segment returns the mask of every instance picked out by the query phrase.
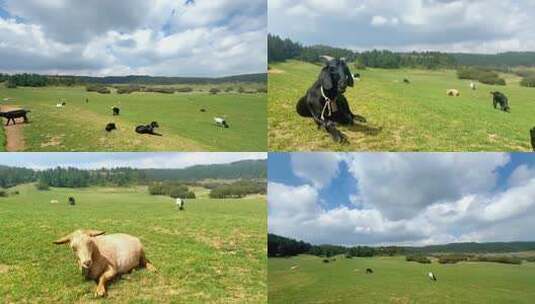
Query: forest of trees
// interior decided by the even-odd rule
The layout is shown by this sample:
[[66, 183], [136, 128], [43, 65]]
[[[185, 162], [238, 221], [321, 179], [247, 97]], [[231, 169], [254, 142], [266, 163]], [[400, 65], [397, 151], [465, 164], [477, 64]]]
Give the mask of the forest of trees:
[[19, 86], [26, 87], [33, 87], [56, 86], [72, 86], [77, 84], [75, 77], [69, 76], [47, 76], [35, 74], [29, 74], [26, 73], [22, 74], [18, 74], [10, 75], [4, 74], [0, 75], [0, 82], [7, 81], [7, 88], [15, 88]]
[[290, 59], [295, 59], [315, 63], [320, 61], [319, 55], [329, 55], [335, 57], [344, 57], [350, 62], [354, 62], [357, 68], [363, 68], [367, 67], [378, 68], [400, 68], [404, 67], [434, 69], [439, 68], [455, 68], [463, 66], [473, 66], [484, 67], [491, 69], [507, 70], [513, 67], [518, 67], [522, 66], [531, 67], [535, 67], [535, 52], [510, 52], [495, 54], [474, 54], [454, 53], [432, 52], [394, 52], [387, 50], [371, 50], [358, 53], [348, 49], [323, 46], [304, 46], [289, 39], [283, 39], [279, 36], [268, 34], [268, 62], [278, 62]]
[[[41, 181], [46, 183], [50, 186], [57, 187], [115, 186], [127, 186], [139, 184], [148, 184], [152, 182], [165, 182], [165, 181], [186, 183], [209, 179], [234, 180], [241, 179], [254, 180], [264, 180], [266, 176], [266, 160], [245, 160], [227, 164], [220, 164], [196, 166], [182, 169], [141, 169], [125, 168], [103, 169], [85, 170], [73, 168], [57, 168], [38, 171], [30, 169], [0, 166], [0, 187], [7, 188], [26, 183]], [[212, 189], [219, 187], [221, 183], [214, 183]], [[262, 181], [263, 188], [265, 194], [265, 182]], [[251, 182], [256, 186], [256, 182]], [[244, 187], [247, 190], [251, 188]]]
[[[475, 254], [504, 253], [518, 252], [525, 251], [531, 251], [535, 250], [535, 242], [504, 242], [482, 243], [456, 243], [440, 245], [433, 245], [421, 247], [395, 246], [382, 246], [378, 247], [358, 246], [349, 247], [334, 245], [312, 245], [308, 243], [272, 234], [268, 234], [268, 255], [271, 257], [287, 257], [302, 254], [309, 254], [324, 257], [331, 257], [337, 255], [344, 255], [348, 258], [355, 257], [387, 256], [402, 255], [406, 255], [410, 258], [406, 260], [425, 263], [424, 259], [425, 255], [434, 254], [439, 254], [444, 259], [444, 263], [448, 263], [456, 259], [456, 255], [465, 258], [471, 258], [471, 260], [483, 261], [485, 257], [478, 256]], [[499, 262], [504, 257], [499, 257], [495, 260]], [[505, 258], [506, 262], [510, 262], [510, 259]], [[442, 253], [450, 253], [445, 255]]]
[[259, 181], [241, 180], [236, 182], [228, 184], [222, 184], [212, 189], [209, 194], [210, 198], [222, 199], [227, 198], [241, 198], [247, 195], [252, 194], [266, 194], [267, 190], [267, 184], [263, 181]]

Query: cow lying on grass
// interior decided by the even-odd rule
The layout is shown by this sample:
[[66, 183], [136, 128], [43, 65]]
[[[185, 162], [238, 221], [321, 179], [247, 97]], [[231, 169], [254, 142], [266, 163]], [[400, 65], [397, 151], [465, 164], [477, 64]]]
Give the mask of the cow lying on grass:
[[0, 117], [3, 117], [7, 119], [6, 126], [10, 124], [8, 122], [13, 121], [14, 126], [16, 123], [15, 118], [22, 118], [24, 119], [24, 123], [28, 123], [27, 113], [31, 112], [29, 110], [19, 109], [20, 110], [15, 110], [4, 112], [0, 112]]
[[508, 99], [503, 93], [496, 91], [494, 92], [490, 92], [490, 93], [493, 97], [493, 105], [495, 109], [497, 109], [497, 105], [499, 105], [501, 110], [505, 112], [510, 112], [510, 108], [508, 103]]
[[97, 296], [105, 296], [107, 292], [107, 287], [108, 283], [119, 275], [127, 273], [138, 267], [154, 270], [154, 268], [150, 262], [145, 256], [143, 246], [139, 239], [127, 234], [118, 234], [102, 235], [106, 232], [93, 230], [76, 230], [70, 234], [59, 239], [53, 242], [55, 244], [68, 244], [72, 249], [77, 258], [78, 265], [82, 273], [85, 278], [94, 280], [98, 283], [95, 294]]
[[327, 56], [322, 56], [326, 61], [325, 65], [322, 69], [315, 83], [307, 90], [306, 95], [300, 98], [296, 106], [296, 110], [299, 115], [303, 117], [311, 117], [319, 128], [324, 128], [331, 136], [334, 141], [341, 143], [347, 142], [347, 137], [336, 128], [336, 123], [347, 125], [351, 125], [357, 122], [366, 122], [364, 117], [353, 114], [349, 107], [348, 102], [344, 95], [346, 88], [354, 86], [354, 79], [346, 63], [344, 58], [337, 59]]
[[154, 129], [159, 127], [158, 123], [156, 121], [152, 121], [150, 125], [142, 125], [138, 126], [135, 128], [135, 132], [139, 134], [147, 134], [159, 136], [163, 136], [161, 134], [154, 132]]
[[117, 129], [116, 124], [114, 123], [108, 123], [105, 128], [106, 131], [109, 132], [110, 132]]

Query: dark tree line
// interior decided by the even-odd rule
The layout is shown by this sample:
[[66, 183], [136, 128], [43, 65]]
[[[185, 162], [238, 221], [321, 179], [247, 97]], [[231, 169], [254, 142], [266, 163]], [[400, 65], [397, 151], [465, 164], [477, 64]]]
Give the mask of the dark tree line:
[[88, 170], [83, 170], [75, 168], [59, 168], [51, 169], [39, 172], [38, 177], [40, 183], [45, 183], [53, 187], [64, 187], [73, 188], [93, 186], [117, 186], [121, 187], [144, 183], [146, 179], [142, 172], [131, 168], [118, 168], [110, 169]]
[[31, 182], [35, 181], [37, 175], [35, 171], [30, 169], [0, 166], [0, 188], [8, 188], [13, 187], [17, 185]]
[[25, 73], [21, 74], [8, 75], [6, 74], [0, 75], [0, 82], [7, 81], [7, 88], [15, 88], [19, 86], [24, 87], [33, 87], [56, 86], [72, 86], [77, 84], [75, 77], [71, 76], [51, 76]]

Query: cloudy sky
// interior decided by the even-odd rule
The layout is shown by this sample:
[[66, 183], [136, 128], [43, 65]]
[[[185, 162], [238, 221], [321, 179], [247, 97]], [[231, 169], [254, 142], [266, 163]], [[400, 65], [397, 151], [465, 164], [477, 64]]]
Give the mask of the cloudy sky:
[[220, 76], [262, 72], [266, 71], [266, 47], [267, 9], [266, 0], [105, 0], [0, 0], [0, 72], [31, 72], [55, 74], [101, 75], [127, 75], [196, 76]]
[[535, 51], [535, 0], [331, 0], [327, 1], [315, 0], [269, 0], [269, 32], [293, 39], [308, 45], [321, 44], [351, 48], [357, 50], [376, 49], [389, 49], [398, 51], [433, 50], [458, 52], [494, 53], [508, 51]]
[[352, 154], [322, 153], [270, 153], [268, 162], [269, 168], [269, 232], [318, 244], [324, 243], [350, 245], [362, 244], [371, 245], [395, 244], [400, 245], [420, 245], [475, 241], [480, 242], [497, 241], [535, 241], [535, 157], [531, 154], [467, 153], [358, 153]]
[[90, 169], [99, 168], [127, 167], [142, 168], [183, 168], [195, 165], [208, 164], [223, 164], [241, 160], [252, 159], [267, 159], [267, 153], [202, 153], [197, 153], [0, 153], [0, 165], [40, 169], [51, 168], [59, 166], [64, 167], [74, 167]]

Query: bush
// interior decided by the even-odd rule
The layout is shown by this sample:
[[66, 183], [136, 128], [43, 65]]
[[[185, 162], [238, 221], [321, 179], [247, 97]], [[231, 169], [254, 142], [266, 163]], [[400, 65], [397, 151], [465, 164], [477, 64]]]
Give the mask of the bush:
[[532, 76], [526, 76], [525, 79], [524, 77], [520, 83], [521, 86], [528, 87], [535, 87], [535, 75], [530, 75]]
[[189, 87], [181, 87], [183, 88], [178, 88], [177, 87], [176, 92], [185, 93], [193, 92], [193, 88]]
[[416, 262], [424, 264], [430, 264], [431, 262], [431, 260], [424, 256], [415, 255], [411, 256], [406, 256], [406, 261], [409, 262]]
[[328, 263], [331, 261], [328, 259], [323, 259], [323, 263]]
[[518, 265], [522, 263], [522, 259], [518, 257], [510, 256], [505, 256], [501, 255], [503, 256], [478, 256], [473, 258], [473, 261], [482, 262], [492, 262], [496, 263], [513, 264]]
[[8, 197], [8, 193], [4, 190], [0, 190], [0, 197]]
[[129, 86], [125, 86], [117, 87], [117, 93], [120, 94], [130, 94], [134, 92], [138, 92], [142, 91], [143, 88], [140, 86], [136, 86], [133, 85]]
[[174, 182], [154, 182], [149, 185], [148, 190], [151, 195], [166, 195], [174, 198], [195, 199], [195, 193], [189, 190], [187, 186], [183, 184]]
[[255, 91], [258, 93], [267, 93], [267, 88], [259, 88]]
[[15, 81], [12, 81], [11, 79], [9, 80], [8, 81], [6, 85], [6, 88], [11, 88], [9, 89], [17, 88], [17, 85]]
[[535, 262], [535, 256], [531, 256], [529, 257], [525, 257], [524, 260], [528, 262]]
[[457, 75], [459, 79], [464, 79], [477, 80], [482, 83], [492, 85], [506, 85], [505, 80], [499, 77], [499, 74], [493, 71], [485, 69], [477, 68], [462, 68], [457, 70]]
[[176, 90], [175, 88], [160, 88], [150, 87], [145, 89], [146, 92], [162, 93], [165, 94], [173, 94], [177, 91]]
[[249, 194], [266, 194], [266, 184], [262, 182], [246, 181], [239, 181], [231, 184], [226, 184], [220, 185], [210, 191], [209, 197], [212, 198], [221, 199], [226, 198], [241, 198]]
[[50, 187], [48, 183], [44, 180], [40, 179], [36, 185], [37, 190], [42, 191], [48, 191]]
[[209, 91], [210, 94], [215, 95], [221, 92], [221, 90], [217, 88], [211, 88]]
[[470, 256], [466, 255], [462, 255], [458, 254], [460, 255], [445, 255], [439, 256], [438, 261], [441, 264], [453, 264], [464, 261], [468, 261], [468, 260]]
[[232, 91], [235, 89], [232, 87], [227, 87], [226, 89], [225, 87], [225, 92], [227, 92], [227, 93]]
[[102, 94], [110, 94], [111, 92], [112, 91], [108, 88], [104, 86], [98, 85], [88, 85], [90, 86], [86, 86], [86, 91], [89, 92], [96, 92]]
[[14, 191], [10, 194], [14, 195], [18, 195], [21, 193], [18, 191]]

